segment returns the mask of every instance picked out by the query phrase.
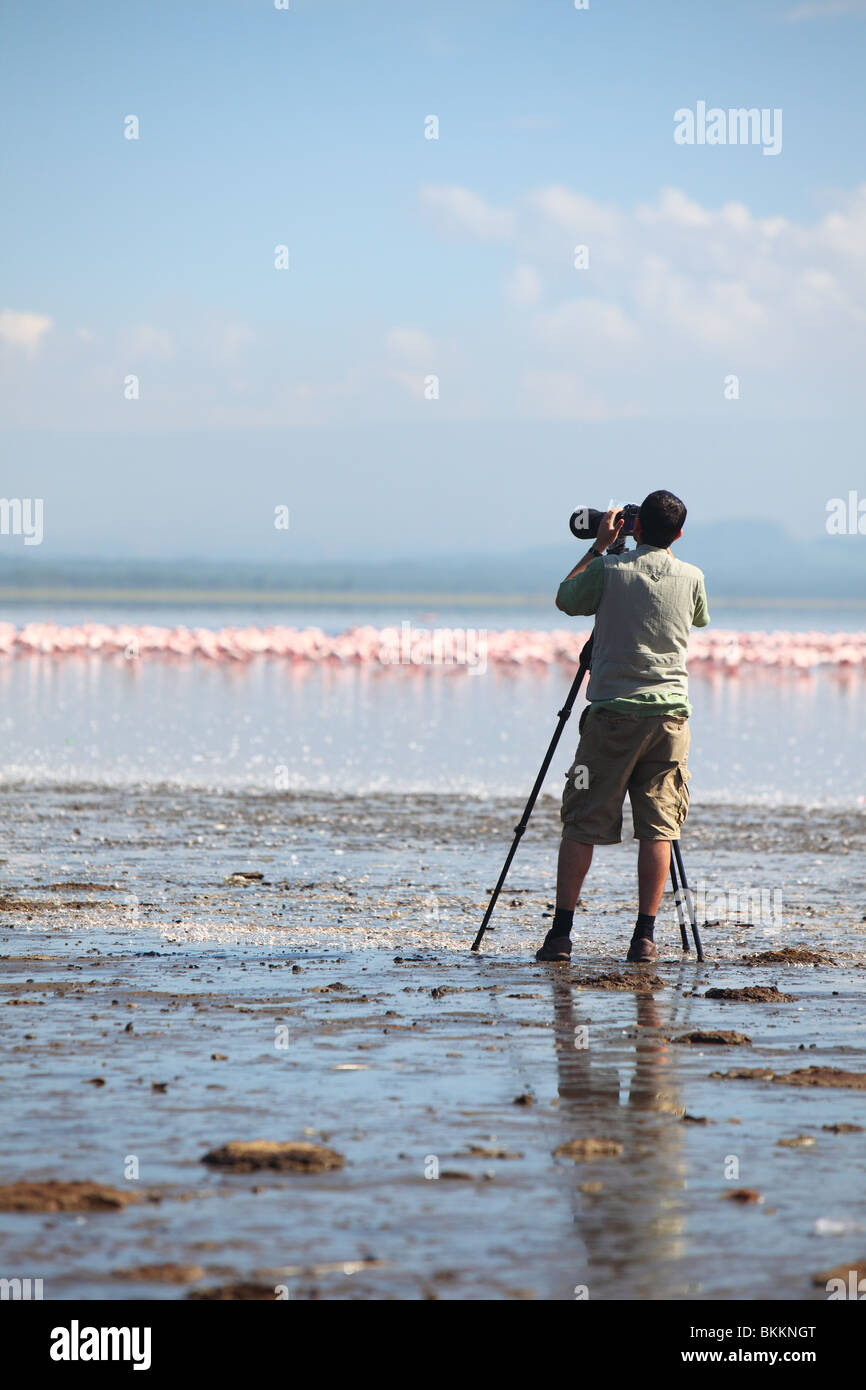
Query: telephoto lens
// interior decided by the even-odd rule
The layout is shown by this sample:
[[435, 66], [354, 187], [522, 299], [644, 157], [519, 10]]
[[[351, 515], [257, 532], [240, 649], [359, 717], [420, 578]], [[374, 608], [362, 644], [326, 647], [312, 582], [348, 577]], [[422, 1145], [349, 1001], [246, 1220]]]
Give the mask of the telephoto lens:
[[[590, 508], [578, 508], [572, 515], [569, 523], [572, 534], [578, 539], [594, 539], [598, 536], [599, 527], [605, 512]], [[626, 504], [621, 510], [624, 516], [624, 524], [620, 536], [632, 536], [634, 529], [634, 524], [640, 509], [638, 504]]]

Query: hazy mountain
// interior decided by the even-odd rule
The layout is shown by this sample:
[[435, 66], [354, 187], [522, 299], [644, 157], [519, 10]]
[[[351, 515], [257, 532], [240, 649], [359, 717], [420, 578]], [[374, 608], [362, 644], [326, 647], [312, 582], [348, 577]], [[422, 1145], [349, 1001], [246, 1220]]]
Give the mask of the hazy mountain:
[[[536, 595], [550, 593], [583, 552], [583, 542], [568, 542], [495, 556], [457, 554], [447, 557], [392, 557], [375, 562], [292, 562], [185, 559], [141, 559], [117, 560], [57, 559], [39, 547], [0, 550], [0, 587], [24, 592], [35, 589], [240, 590], [261, 592], [310, 591], [341, 593]], [[866, 536], [833, 536], [804, 540], [788, 534], [780, 524], [753, 522], [693, 524], [676, 547], [677, 554], [705, 570], [709, 596], [740, 598], [866, 598]]]

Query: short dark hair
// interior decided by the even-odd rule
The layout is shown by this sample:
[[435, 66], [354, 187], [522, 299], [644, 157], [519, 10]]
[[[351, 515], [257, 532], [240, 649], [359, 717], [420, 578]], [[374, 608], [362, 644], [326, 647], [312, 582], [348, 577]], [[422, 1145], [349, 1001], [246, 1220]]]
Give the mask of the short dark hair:
[[669, 491], [659, 490], [648, 495], [640, 506], [639, 514], [642, 542], [657, 547], [668, 547], [678, 535], [686, 519], [687, 509], [681, 500]]

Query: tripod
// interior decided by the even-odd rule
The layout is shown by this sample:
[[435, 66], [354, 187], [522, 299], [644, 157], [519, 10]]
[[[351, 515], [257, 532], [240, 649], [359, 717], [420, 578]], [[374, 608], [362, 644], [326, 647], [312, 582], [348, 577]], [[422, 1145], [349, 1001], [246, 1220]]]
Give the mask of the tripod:
[[[514, 838], [471, 949], [477, 953], [487, 929], [503, 885], [529, 820], [567, 720], [570, 716], [578, 692], [591, 663], [593, 639], [592, 634], [580, 653], [578, 670], [562, 709], [558, 713], [558, 723], [520, 821], [515, 828]], [[672, 841], [670, 870], [681, 934], [683, 953], [690, 951], [686, 922], [690, 923], [698, 960], [702, 962], [704, 958], [692, 894], [688, 884], [678, 841]]]

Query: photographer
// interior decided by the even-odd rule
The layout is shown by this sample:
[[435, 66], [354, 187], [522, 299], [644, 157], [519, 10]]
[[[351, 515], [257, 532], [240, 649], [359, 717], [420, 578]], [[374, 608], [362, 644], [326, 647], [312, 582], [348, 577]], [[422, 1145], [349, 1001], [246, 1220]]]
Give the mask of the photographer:
[[579, 747], [567, 777], [561, 811], [563, 829], [558, 862], [556, 909], [553, 924], [535, 958], [540, 961], [566, 961], [570, 958], [573, 914], [596, 845], [617, 844], [621, 839], [623, 801], [628, 792], [638, 853], [639, 912], [626, 960], [646, 962], [658, 956], [653, 937], [655, 918], [670, 868], [671, 841], [679, 838], [689, 805], [687, 758], [690, 741], [687, 660], [690, 628], [709, 623], [703, 572], [673, 557], [670, 546], [681, 536], [687, 510], [671, 492], [655, 491], [644, 500], [634, 523], [635, 549], [605, 556], [604, 551], [618, 542], [624, 522], [623, 512], [608, 511], [601, 521], [595, 543], [558, 589], [556, 607], [571, 616], [596, 614], [588, 704], [581, 717]]

